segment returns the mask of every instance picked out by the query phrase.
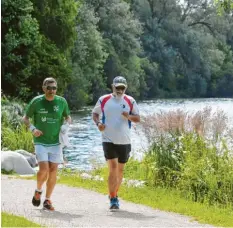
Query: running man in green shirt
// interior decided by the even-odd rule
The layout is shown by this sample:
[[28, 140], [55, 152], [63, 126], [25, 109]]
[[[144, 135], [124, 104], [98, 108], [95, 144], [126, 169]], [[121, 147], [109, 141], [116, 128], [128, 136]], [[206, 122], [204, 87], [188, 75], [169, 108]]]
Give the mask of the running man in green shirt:
[[[59, 135], [60, 131], [66, 131], [71, 123], [70, 112], [65, 98], [56, 95], [57, 87], [57, 81], [53, 78], [46, 78], [43, 82], [42, 88], [45, 94], [33, 98], [27, 107], [26, 112], [23, 118], [24, 123], [28, 126], [33, 135], [36, 155], [39, 165], [39, 170], [37, 174], [37, 189], [36, 189], [32, 200], [32, 204], [38, 207], [41, 202], [42, 186], [46, 181], [46, 196], [45, 200], [43, 204], [43, 208], [49, 210], [55, 210], [51, 202], [50, 198], [56, 183], [58, 165], [63, 162], [62, 146], [59, 141]], [[29, 122], [32, 117], [34, 125]]]

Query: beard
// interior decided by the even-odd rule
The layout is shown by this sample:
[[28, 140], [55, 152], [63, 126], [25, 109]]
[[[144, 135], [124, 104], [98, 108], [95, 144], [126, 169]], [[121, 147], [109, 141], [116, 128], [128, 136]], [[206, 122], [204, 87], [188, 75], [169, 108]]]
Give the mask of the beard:
[[114, 94], [117, 99], [119, 99], [123, 97], [124, 93], [125, 92], [115, 92]]

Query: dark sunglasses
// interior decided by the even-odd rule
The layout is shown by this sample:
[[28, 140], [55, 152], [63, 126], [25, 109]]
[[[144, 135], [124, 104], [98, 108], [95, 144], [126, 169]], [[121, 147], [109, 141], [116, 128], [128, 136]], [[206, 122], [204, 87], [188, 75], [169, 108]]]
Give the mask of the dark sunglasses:
[[46, 89], [49, 90], [57, 90], [57, 87], [55, 86], [47, 86]]
[[125, 90], [127, 88], [123, 86], [117, 86], [119, 87], [115, 87], [117, 91], [118, 90]]

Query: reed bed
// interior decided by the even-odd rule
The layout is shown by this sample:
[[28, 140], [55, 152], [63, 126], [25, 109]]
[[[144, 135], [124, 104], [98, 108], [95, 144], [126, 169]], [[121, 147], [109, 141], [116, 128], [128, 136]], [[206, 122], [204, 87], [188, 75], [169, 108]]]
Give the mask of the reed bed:
[[173, 188], [180, 190], [185, 197], [191, 199], [196, 202], [208, 203], [209, 205], [218, 204], [228, 206], [233, 206], [233, 148], [232, 144], [233, 140], [233, 133], [232, 126], [226, 114], [221, 110], [213, 111], [209, 106], [204, 109], [191, 114], [179, 109], [174, 111], [162, 112], [142, 118], [142, 128], [150, 145], [142, 163], [144, 168], [145, 176], [149, 185]]

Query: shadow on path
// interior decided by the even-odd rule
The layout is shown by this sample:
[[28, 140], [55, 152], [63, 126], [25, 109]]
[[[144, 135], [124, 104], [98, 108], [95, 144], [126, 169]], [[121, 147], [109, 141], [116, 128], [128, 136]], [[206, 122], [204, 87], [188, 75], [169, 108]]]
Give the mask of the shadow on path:
[[75, 218], [80, 218], [84, 216], [76, 214], [69, 213], [65, 213], [57, 211], [48, 211], [41, 209], [38, 210], [42, 213], [40, 215], [36, 215], [36, 217], [40, 217], [52, 219], [57, 219], [66, 221], [70, 221]]
[[121, 218], [128, 218], [138, 220], [144, 220], [153, 219], [156, 217], [154, 216], [147, 216], [141, 213], [130, 212], [125, 210], [112, 210], [113, 213], [107, 216], [109, 216]]

